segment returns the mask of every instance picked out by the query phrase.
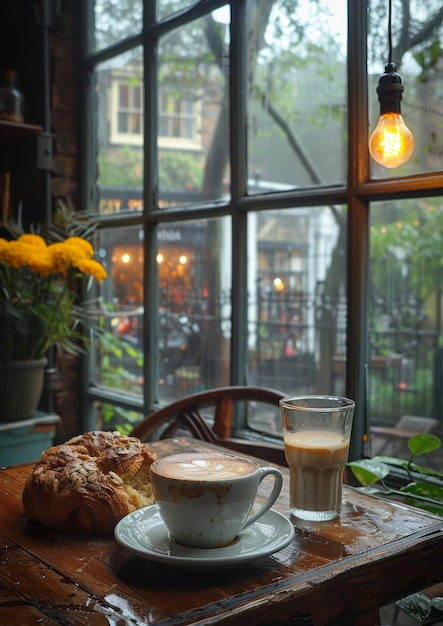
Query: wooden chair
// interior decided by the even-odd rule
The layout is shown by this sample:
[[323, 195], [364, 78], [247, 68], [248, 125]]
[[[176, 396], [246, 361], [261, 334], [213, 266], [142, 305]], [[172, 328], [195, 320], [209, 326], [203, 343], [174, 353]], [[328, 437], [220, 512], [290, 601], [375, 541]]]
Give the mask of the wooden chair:
[[[280, 465], [286, 465], [283, 445], [231, 437], [231, 426], [234, 409], [242, 403], [267, 404], [278, 408], [278, 401], [288, 394], [272, 389], [247, 386], [226, 386], [200, 392], [184, 397], [152, 413], [134, 427], [131, 435], [143, 440], [155, 435], [157, 440], [173, 437], [180, 429], [191, 433], [194, 438], [225, 447], [234, 451], [246, 453]], [[213, 427], [211, 428], [201, 414], [203, 409], [213, 409]]]
[[390, 447], [390, 456], [400, 456], [402, 452], [407, 456], [409, 455], [406, 445], [409, 438], [416, 434], [436, 432], [439, 425], [438, 419], [416, 416], [406, 415], [401, 417], [394, 427], [389, 427], [377, 426], [371, 427], [371, 435], [378, 437], [381, 441], [381, 445], [376, 454], [380, 455]]

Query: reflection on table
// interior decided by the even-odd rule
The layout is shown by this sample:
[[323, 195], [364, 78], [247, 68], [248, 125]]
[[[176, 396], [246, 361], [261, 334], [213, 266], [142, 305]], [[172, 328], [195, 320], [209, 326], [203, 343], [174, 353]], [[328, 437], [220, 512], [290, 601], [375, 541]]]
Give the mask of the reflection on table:
[[[135, 556], [117, 544], [113, 536], [93, 538], [49, 531], [28, 520], [24, 514], [21, 502], [22, 489], [32, 465], [20, 465], [0, 471], [1, 484], [0, 531], [2, 550], [0, 577], [3, 593], [0, 602], [0, 622], [14, 624], [19, 606], [22, 623], [73, 624], [165, 625], [190, 624], [259, 624], [310, 623], [319, 626], [358, 623], [361, 617], [409, 593], [443, 580], [443, 519], [407, 506], [366, 496], [345, 485], [343, 511], [340, 519], [321, 523], [310, 523], [291, 520], [295, 527], [295, 538], [282, 550], [233, 569], [204, 571], [188, 571]], [[208, 445], [188, 437], [150, 444], [161, 455], [180, 451], [207, 449]], [[284, 468], [284, 489], [274, 509], [289, 518], [288, 473]]]

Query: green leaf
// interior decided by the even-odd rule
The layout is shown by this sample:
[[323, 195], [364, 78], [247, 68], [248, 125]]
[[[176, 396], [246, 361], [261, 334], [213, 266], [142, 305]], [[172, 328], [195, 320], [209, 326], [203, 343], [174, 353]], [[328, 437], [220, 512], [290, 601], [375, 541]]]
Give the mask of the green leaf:
[[415, 472], [429, 476], [432, 476], [443, 479], [443, 473], [440, 472], [436, 470], [418, 465], [414, 463], [410, 463], [410, 469]]
[[408, 447], [412, 454], [416, 455], [434, 451], [438, 449], [441, 445], [441, 440], [437, 436], [430, 434], [419, 434], [411, 437], [408, 441]]
[[137, 349], [131, 346], [125, 346], [125, 351], [128, 356], [135, 358], [135, 359], [139, 357], [140, 351]]
[[[425, 482], [413, 482], [403, 487], [402, 487], [400, 491], [405, 494], [405, 503], [425, 510], [441, 516], [443, 516], [443, 487]], [[422, 499], [420, 498], [426, 498], [426, 501]], [[418, 498], [414, 498], [414, 496], [418, 496]]]
[[408, 461], [404, 459], [394, 457], [386, 456], [375, 456], [370, 460], [379, 463], [381, 463], [398, 467], [403, 467], [401, 468], [407, 469], [408, 465]]
[[389, 473], [389, 467], [384, 463], [380, 462], [375, 459], [360, 459], [362, 460], [352, 461], [347, 464], [358, 481], [364, 486], [368, 486], [376, 482], [385, 478]]
[[382, 488], [382, 489], [370, 486], [364, 486], [357, 488], [359, 492], [366, 494], [364, 495], [373, 496], [380, 496], [378, 495], [384, 496], [388, 493], [386, 489]]
[[411, 595], [396, 602], [397, 606], [409, 616], [423, 624], [431, 612], [431, 601], [424, 593], [420, 592]]
[[443, 502], [443, 488], [437, 485], [432, 484], [425, 482], [413, 482], [401, 488], [402, 492], [418, 495], [432, 499], [438, 502]]

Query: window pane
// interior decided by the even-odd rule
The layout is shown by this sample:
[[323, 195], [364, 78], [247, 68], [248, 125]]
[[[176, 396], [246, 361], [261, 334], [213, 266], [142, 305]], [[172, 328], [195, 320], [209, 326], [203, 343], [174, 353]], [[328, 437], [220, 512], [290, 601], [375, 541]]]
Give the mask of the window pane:
[[160, 21], [170, 16], [176, 12], [191, 6], [195, 4], [195, 0], [157, 0], [157, 19]]
[[141, 95], [143, 87], [143, 70], [141, 49], [137, 48], [130, 53], [126, 53], [98, 66], [96, 72], [98, 105], [97, 116], [98, 146], [98, 173], [97, 184], [99, 196], [99, 213], [115, 213], [142, 209], [143, 143], [143, 104]]
[[117, 406], [105, 403], [101, 403], [96, 406], [96, 429], [108, 431], [118, 431], [129, 436], [135, 425], [145, 417], [143, 413]]
[[[443, 127], [441, 121], [441, 101], [443, 93], [443, 75], [442, 71], [439, 40], [443, 33], [441, 21], [437, 14], [441, 9], [441, 3], [412, 1], [408, 5], [408, 13], [403, 13], [401, 5], [394, 3], [392, 17], [393, 60], [401, 77], [404, 88], [401, 105], [401, 113], [406, 124], [413, 133], [415, 142], [414, 152], [408, 162], [398, 168], [392, 169], [384, 168], [371, 160], [372, 174], [375, 178], [382, 178], [442, 170]], [[388, 60], [387, 3], [371, 4], [368, 50], [370, 133], [374, 129], [380, 114], [380, 107], [376, 90], [380, 76], [384, 73], [384, 68]], [[435, 26], [430, 27], [432, 21]]]
[[129, 88], [127, 84], [121, 84], [120, 82], [119, 87], [119, 101], [118, 105], [120, 109], [125, 107], [125, 109], [129, 107]]
[[[369, 372], [369, 407], [372, 426], [393, 426], [405, 415], [441, 419], [443, 410], [441, 399], [443, 393], [442, 384], [443, 353], [440, 340], [443, 324], [441, 304], [442, 292], [441, 252], [443, 248], [443, 203], [440, 198], [401, 200], [371, 204], [370, 274], [369, 329], [370, 363]], [[372, 453], [377, 454], [387, 442], [382, 436], [372, 436]], [[404, 444], [393, 450], [390, 443], [382, 452], [404, 456], [409, 452]]]
[[229, 99], [227, 70], [229, 49], [229, 25], [216, 21], [213, 13], [186, 26], [161, 39], [159, 49], [159, 89], [158, 98], [159, 120], [158, 152], [159, 168], [159, 189], [160, 207], [172, 204], [186, 204], [210, 200], [219, 199], [225, 194], [229, 176]]
[[118, 118], [118, 131], [122, 133], [127, 132], [128, 125], [127, 120], [127, 114], [125, 113], [119, 113]]
[[95, 20], [95, 50], [100, 50], [142, 30], [143, 4], [143, 0], [120, 0], [116, 2], [113, 0], [95, 0], [94, 12]]
[[158, 231], [158, 263], [159, 301], [160, 305], [159, 316], [160, 399], [165, 402], [202, 389], [229, 384], [229, 364], [231, 324], [231, 295], [230, 218], [214, 219], [165, 224]]
[[[229, 382], [229, 352], [231, 308], [231, 285], [229, 233], [229, 218], [163, 224], [158, 231], [158, 255], [159, 308], [158, 349], [154, 355], [146, 355], [151, 361], [158, 358], [160, 400], [171, 400], [200, 389], [220, 386]], [[100, 253], [110, 278], [100, 285], [101, 307], [103, 311], [103, 338], [96, 356], [96, 383], [141, 396], [143, 387], [143, 233], [139, 227], [104, 230], [100, 232]]]
[[108, 279], [100, 284], [100, 305], [103, 312], [103, 329], [102, 340], [97, 347], [96, 355], [95, 382], [117, 391], [139, 395], [143, 395], [143, 282], [143, 233], [139, 227], [100, 230], [100, 254], [108, 273]]
[[141, 86], [139, 85], [135, 85], [132, 90], [132, 105], [135, 110], [140, 109], [141, 109], [142, 105], [142, 93]]
[[344, 181], [346, 176], [346, 109], [347, 105], [346, 84], [347, 61], [346, 56], [346, 0], [323, 0], [319, 3], [302, 2], [294, 12], [292, 3], [274, 3], [269, 15], [264, 11], [259, 12], [260, 0], [248, 0], [250, 19], [248, 26], [248, 96], [248, 163], [249, 193], [278, 190], [292, 187]]
[[[344, 393], [344, 370], [337, 373], [336, 362], [340, 363], [346, 347], [346, 222], [344, 209], [340, 207], [318, 207], [314, 208], [269, 211], [251, 214], [248, 219], [250, 268], [249, 275], [249, 383], [279, 389], [289, 395], [301, 393]], [[278, 416], [277, 423], [271, 422], [268, 430], [280, 433], [281, 427]]]

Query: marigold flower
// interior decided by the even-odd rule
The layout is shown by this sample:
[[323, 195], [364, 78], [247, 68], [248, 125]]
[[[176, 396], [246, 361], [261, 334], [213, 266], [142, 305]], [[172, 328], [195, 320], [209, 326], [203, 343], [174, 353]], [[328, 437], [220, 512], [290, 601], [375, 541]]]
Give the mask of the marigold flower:
[[15, 269], [20, 269], [27, 266], [29, 261], [35, 253], [32, 250], [31, 246], [22, 243], [16, 240], [8, 242], [7, 246], [2, 250], [1, 257], [1, 261], [6, 264]]
[[80, 259], [75, 265], [83, 274], [88, 275], [92, 275], [99, 283], [107, 277], [107, 272], [100, 263], [92, 259]]
[[54, 265], [52, 256], [46, 249], [41, 251], [40, 251], [31, 258], [28, 263], [28, 266], [31, 271], [39, 276], [46, 277], [53, 273], [54, 273]]
[[46, 248], [47, 245], [44, 239], [40, 235], [31, 233], [25, 233], [19, 237], [17, 241], [31, 245], [40, 248]]
[[[71, 279], [76, 279], [78, 274], [94, 277], [98, 282], [103, 280], [108, 276], [101, 264], [93, 259], [94, 250], [90, 243], [80, 237], [74, 237], [48, 245], [40, 235], [27, 233], [12, 241], [0, 238], [0, 308], [2, 315], [0, 330], [1, 355], [3, 360], [23, 360], [33, 358], [42, 358], [51, 346], [57, 346], [61, 349], [80, 352], [84, 337], [77, 329], [77, 316], [81, 314], [77, 308], [78, 296], [72, 288]], [[70, 268], [75, 268], [75, 272], [69, 272]]]
[[51, 257], [52, 261], [53, 273], [59, 273], [66, 272], [72, 264], [70, 252], [69, 248], [66, 247], [63, 242], [55, 242], [57, 243], [50, 244], [47, 249]]
[[66, 246], [71, 246], [75, 248], [79, 253], [83, 253], [83, 256], [90, 259], [94, 256], [94, 251], [92, 245], [86, 240], [82, 238], [78, 237], [69, 237], [64, 242]]

